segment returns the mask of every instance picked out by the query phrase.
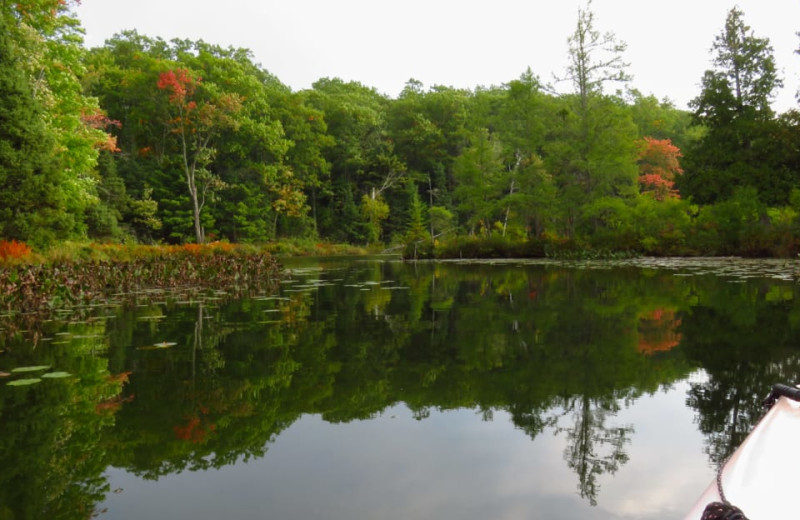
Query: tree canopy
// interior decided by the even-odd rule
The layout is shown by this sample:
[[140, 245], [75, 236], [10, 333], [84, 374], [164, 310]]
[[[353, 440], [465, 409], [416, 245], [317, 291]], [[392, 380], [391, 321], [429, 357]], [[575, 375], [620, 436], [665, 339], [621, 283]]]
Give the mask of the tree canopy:
[[[358, 82], [322, 77], [309, 88], [295, 93], [255, 61], [250, 51], [188, 40], [167, 41], [130, 31], [115, 35], [101, 47], [85, 50], [81, 45], [80, 26], [66, 1], [4, 3], [0, 49], [5, 64], [0, 81], [0, 239], [29, 241], [40, 248], [66, 238], [173, 243], [220, 240], [261, 243], [282, 238], [384, 244], [439, 244], [464, 235], [560, 247], [623, 249], [654, 254], [791, 254], [800, 250], [792, 231], [799, 225], [796, 169], [800, 163], [800, 118], [795, 110], [776, 115], [769, 104], [781, 82], [768, 40], [754, 35], [739, 8], [731, 9], [711, 50], [713, 57], [689, 112], [635, 90], [627, 73], [626, 46], [596, 20], [590, 3], [579, 10], [574, 30], [566, 39], [565, 80], [572, 89], [559, 94], [529, 69], [502, 85], [469, 90], [410, 81], [395, 99]], [[728, 227], [722, 219], [742, 189], [758, 198], [757, 224], [731, 235], [732, 242], [708, 241], [710, 232]]]

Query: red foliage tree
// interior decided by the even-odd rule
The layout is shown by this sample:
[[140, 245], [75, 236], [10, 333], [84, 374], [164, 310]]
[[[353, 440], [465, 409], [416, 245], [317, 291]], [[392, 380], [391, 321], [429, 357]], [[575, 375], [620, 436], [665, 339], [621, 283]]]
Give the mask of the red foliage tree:
[[652, 196], [657, 200], [680, 197], [678, 191], [674, 188], [675, 178], [683, 173], [679, 160], [682, 154], [679, 148], [672, 144], [670, 139], [659, 140], [649, 137], [645, 137], [639, 141], [638, 163], [639, 167], [639, 181], [641, 192]]
[[190, 103], [193, 109], [195, 104], [192, 100], [187, 104], [187, 98], [191, 99], [195, 92], [197, 86], [201, 81], [201, 77], [195, 77], [186, 69], [182, 68], [178, 68], [173, 70], [169, 70], [160, 74], [157, 84], [159, 89], [166, 90], [170, 93], [170, 102], [187, 108]]
[[173, 133], [178, 137], [183, 169], [193, 208], [193, 217], [196, 243], [205, 243], [205, 235], [200, 216], [209, 190], [222, 187], [224, 183], [207, 169], [216, 154], [211, 141], [222, 127], [236, 127], [237, 124], [233, 116], [241, 107], [241, 100], [234, 94], [214, 94], [208, 89], [202, 89], [202, 79], [185, 68], [177, 68], [160, 73], [157, 83], [159, 89], [168, 93], [172, 119], [168, 123]]

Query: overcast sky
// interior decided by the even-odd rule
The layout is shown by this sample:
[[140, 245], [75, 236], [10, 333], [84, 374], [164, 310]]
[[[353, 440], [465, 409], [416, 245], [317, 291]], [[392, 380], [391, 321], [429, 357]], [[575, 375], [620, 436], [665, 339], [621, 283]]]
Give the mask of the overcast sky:
[[[576, 0], [214, 0], [84, 0], [76, 11], [86, 31], [86, 46], [101, 46], [109, 36], [129, 28], [151, 37], [201, 39], [211, 43], [251, 49], [257, 62], [294, 90], [309, 88], [320, 77], [334, 77], [358, 81], [394, 98], [411, 77], [427, 86], [441, 85], [472, 89], [478, 86], [499, 85], [517, 78], [529, 67], [544, 81], [551, 81], [554, 74], [563, 74], [567, 61], [567, 37], [575, 28], [578, 6], [586, 3]], [[624, 58], [631, 64], [632, 86], [646, 94], [669, 99], [682, 109], [698, 92], [702, 73], [710, 67], [710, 47], [715, 36], [721, 32], [727, 12], [737, 4], [757, 37], [769, 37], [786, 87], [776, 97], [775, 106], [779, 111], [798, 106], [793, 96], [800, 86], [800, 57], [792, 52], [800, 46], [800, 0], [786, 0], [595, 0], [592, 4], [597, 30], [611, 31], [629, 46]]]

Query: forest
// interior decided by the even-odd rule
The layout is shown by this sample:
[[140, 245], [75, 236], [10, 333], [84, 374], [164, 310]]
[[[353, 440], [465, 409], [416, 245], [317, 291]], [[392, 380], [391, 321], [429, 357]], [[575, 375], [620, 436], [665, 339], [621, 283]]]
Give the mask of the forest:
[[504, 85], [463, 89], [410, 81], [395, 99], [357, 82], [322, 77], [308, 90], [293, 91], [255, 61], [251, 51], [186, 40], [167, 41], [130, 31], [115, 35], [101, 47], [86, 50], [70, 0], [23, 0], [0, 5], [0, 240], [24, 242], [41, 251], [67, 240], [107, 243], [172, 244], [222, 242], [262, 244], [282, 240], [403, 248], [421, 256], [479, 255], [559, 256], [589, 251], [610, 251], [650, 255], [726, 255], [794, 257], [800, 250], [800, 111], [775, 112], [769, 103], [783, 83], [769, 40], [755, 35], [739, 8], [730, 9], [710, 50], [710, 62], [688, 111], [634, 89], [624, 58], [625, 44], [598, 24], [589, 6], [579, 11], [573, 33], [565, 36], [564, 94], [530, 68]]

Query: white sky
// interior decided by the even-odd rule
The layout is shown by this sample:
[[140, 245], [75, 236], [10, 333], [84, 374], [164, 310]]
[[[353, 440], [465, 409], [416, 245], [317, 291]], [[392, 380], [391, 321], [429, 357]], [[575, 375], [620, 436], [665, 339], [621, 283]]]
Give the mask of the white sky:
[[[473, 89], [478, 86], [500, 85], [517, 78], [529, 67], [544, 81], [551, 81], [554, 74], [562, 74], [567, 64], [567, 38], [574, 29], [580, 0], [242, 0], [84, 0], [76, 11], [86, 31], [86, 46], [100, 46], [112, 35], [128, 28], [151, 37], [201, 39], [211, 43], [252, 49], [257, 62], [294, 90], [309, 88], [320, 77], [334, 77], [358, 81], [394, 98], [412, 77], [427, 86], [441, 85]], [[800, 86], [800, 57], [792, 52], [800, 46], [800, 0], [594, 0], [595, 27], [602, 32], [611, 31], [629, 46], [625, 56], [634, 77], [631, 85], [646, 94], [669, 99], [682, 109], [699, 93], [699, 83], [704, 71], [710, 68], [710, 47], [715, 36], [721, 32], [727, 12], [737, 4], [757, 37], [769, 37], [785, 86], [773, 103], [779, 112], [798, 105], [793, 96]]]

